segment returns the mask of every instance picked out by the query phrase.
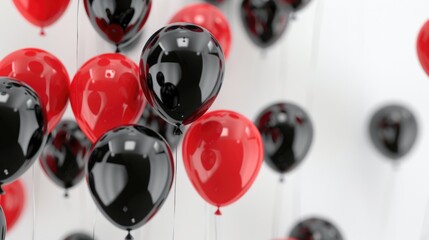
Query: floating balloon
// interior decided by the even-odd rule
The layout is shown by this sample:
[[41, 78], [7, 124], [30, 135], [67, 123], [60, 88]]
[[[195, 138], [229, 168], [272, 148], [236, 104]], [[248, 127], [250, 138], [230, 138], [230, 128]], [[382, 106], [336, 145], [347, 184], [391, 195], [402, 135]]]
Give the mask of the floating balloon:
[[224, 2], [224, 0], [205, 0], [208, 2], [214, 4], [220, 4]]
[[51, 132], [52, 130], [61, 119], [66, 109], [69, 95], [69, 86], [70, 80], [66, 69], [59, 59], [58, 59], [50, 53], [40, 49], [30, 48], [18, 50], [7, 55], [0, 63], [0, 76], [6, 76], [17, 80], [23, 82], [31, 87], [39, 96], [47, 118], [48, 132]]
[[403, 106], [395, 105], [389, 105], [378, 110], [372, 117], [369, 128], [371, 140], [376, 147], [382, 154], [391, 159], [396, 160], [407, 154], [411, 149], [416, 141], [418, 129], [417, 122], [412, 112]]
[[92, 240], [94, 239], [90, 236], [84, 233], [76, 233], [72, 234], [66, 237], [64, 240]]
[[119, 47], [127, 45], [133, 41], [140, 33], [149, 16], [152, 4], [152, 0], [84, 0], [86, 12], [92, 25], [103, 38], [109, 42], [117, 46], [117, 52], [119, 52]]
[[185, 135], [183, 145], [183, 156], [184, 164], [187, 174], [193, 185], [202, 198], [219, 209], [216, 212], [217, 216], [221, 214], [219, 208], [233, 203], [243, 196], [251, 186], [258, 175], [263, 159], [263, 149], [262, 140], [258, 130], [253, 123], [243, 116], [235, 112], [222, 110], [207, 113], [192, 124]]
[[5, 240], [6, 236], [6, 219], [5, 215], [1, 206], [0, 207], [0, 240]]
[[299, 107], [293, 104], [287, 103], [277, 103], [266, 108], [257, 116], [256, 124], [261, 134], [264, 143], [265, 161], [272, 169], [282, 174], [286, 173], [294, 169], [303, 160], [310, 148], [313, 136], [313, 130], [312, 123], [308, 115]]
[[225, 56], [227, 58], [229, 55], [231, 44], [231, 32], [229, 24], [227, 19], [219, 9], [209, 4], [203, 3], [198, 3], [196, 4], [192, 4], [185, 7], [174, 15], [170, 22], [171, 23], [176, 23], [183, 22], [190, 23], [201, 26], [209, 31], [214, 36], [221, 46]]
[[[169, 146], [159, 134], [148, 128], [141, 126], [128, 126], [117, 128], [105, 134], [96, 144], [90, 153], [87, 171], [87, 179], [91, 194], [97, 206], [107, 219], [119, 228], [129, 231], [133, 230], [147, 223], [159, 210], [167, 197], [173, 181], [173, 158]], [[132, 239], [130, 232], [126, 239]]]
[[46, 140], [46, 124], [43, 111], [38, 96], [34, 91], [24, 84], [9, 78], [4, 77], [0, 77], [0, 157], [0, 194], [5, 193], [1, 189], [1, 185], [9, 183], [15, 180], [19, 177], [32, 165], [39, 155]]
[[139, 74], [137, 65], [132, 61], [123, 55], [119, 54], [104, 54], [95, 57], [86, 62], [78, 71], [70, 87], [70, 98], [72, 109], [80, 128], [90, 140], [93, 143], [106, 132], [119, 126], [137, 123], [143, 111], [144, 105], [144, 97], [139, 82]]
[[279, 0], [243, 0], [241, 7], [241, 17], [246, 32], [252, 41], [258, 46], [262, 48], [266, 48], [271, 46], [280, 39], [287, 27], [293, 10], [287, 2]]
[[0, 206], [2, 206], [6, 218], [7, 226], [7, 230], [10, 232], [16, 224], [21, 217], [23, 213], [24, 206], [26, 205], [26, 194], [24, 186], [20, 180], [17, 180], [13, 182], [4, 186], [4, 190], [8, 193], [0, 196]]
[[168, 122], [176, 126], [176, 134], [181, 134], [180, 126], [188, 124], [194, 121], [206, 112], [214, 101], [221, 87], [223, 79], [225, 64], [223, 53], [216, 39], [206, 30], [198, 26], [190, 24], [171, 24], [157, 31], [148, 41], [143, 50], [140, 63], [140, 76], [141, 84], [147, 100], [157, 113]]
[[293, 11], [297, 11], [300, 10], [306, 6], [307, 6], [307, 4], [312, 0], [279, 0], [279, 1], [287, 3], [295, 10]]
[[92, 144], [87, 140], [85, 136], [74, 121], [66, 120], [59, 123], [49, 136], [45, 148], [44, 148], [40, 157], [40, 161], [42, 168], [47, 175], [53, 182], [66, 191], [65, 196], [68, 197], [68, 189], [74, 186], [82, 180], [84, 176], [86, 163], [85, 160], [85, 156]]
[[429, 19], [422, 27], [418, 36], [417, 43], [417, 49], [418, 57], [423, 68], [427, 75], [429, 75]]
[[293, 228], [290, 234], [290, 238], [298, 240], [315, 240], [313, 239], [322, 240], [344, 240], [340, 232], [335, 225], [325, 220], [317, 218], [311, 218], [300, 222]]
[[54, 0], [56, 1], [48, 0], [13, 0], [14, 3], [19, 12], [32, 24], [41, 28], [40, 34], [44, 36], [44, 28], [51, 25], [59, 19], [63, 14], [67, 8], [69, 4], [70, 0]]
[[182, 137], [179, 135], [174, 134], [174, 126], [165, 122], [165, 120], [160, 117], [159, 116], [149, 105], [146, 105], [143, 113], [138, 124], [149, 128], [160, 134], [168, 143], [171, 148], [175, 149], [179, 143]]

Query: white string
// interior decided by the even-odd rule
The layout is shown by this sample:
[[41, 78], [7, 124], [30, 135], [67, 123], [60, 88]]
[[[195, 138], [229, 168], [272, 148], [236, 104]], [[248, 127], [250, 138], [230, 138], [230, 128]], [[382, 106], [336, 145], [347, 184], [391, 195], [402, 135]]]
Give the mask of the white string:
[[397, 169], [395, 165], [393, 171], [392, 171], [388, 173], [389, 175], [386, 179], [386, 184], [383, 186], [387, 186], [386, 190], [384, 194], [384, 198], [382, 202], [383, 205], [382, 210], [382, 215], [380, 216], [385, 216], [384, 220], [383, 229], [384, 234], [385, 238], [383, 239], [392, 239], [390, 238], [391, 234], [391, 230], [392, 232], [394, 228], [394, 221], [391, 221], [392, 216], [392, 212], [394, 209], [394, 201], [395, 191], [397, 179]]
[[76, 72], [78, 71], [79, 67], [79, 14], [80, 0], [78, 0], [77, 3], [77, 9], [76, 26]]
[[33, 211], [33, 224], [32, 239], [35, 240], [35, 231], [36, 223], [35, 225], [36, 219], [36, 207], [35, 190], [36, 185], [35, 176], [35, 167], [33, 163], [32, 170], [32, 176], [33, 184], [32, 193]]
[[93, 225], [92, 238], [94, 240], [95, 238], [95, 233], [97, 218], [98, 210], [96, 206], [95, 207], [95, 213]]
[[421, 234], [420, 240], [428, 240], [429, 238], [429, 197], [427, 203], [425, 213], [422, 225]]
[[283, 189], [282, 187], [284, 183], [285, 182], [279, 181], [277, 184], [275, 195], [275, 199], [273, 209], [273, 213], [272, 232], [272, 239], [277, 239], [275, 238], [279, 237], [279, 233], [280, 217], [282, 213], [282, 209]]
[[178, 162], [179, 162], [177, 158], [178, 154], [177, 151], [178, 151], [176, 147], [175, 152], [175, 170], [174, 177], [175, 175], [174, 184], [174, 195], [173, 212], [173, 240], [175, 239], [175, 234], [176, 216], [176, 209], [177, 193], [177, 189], [178, 171]]

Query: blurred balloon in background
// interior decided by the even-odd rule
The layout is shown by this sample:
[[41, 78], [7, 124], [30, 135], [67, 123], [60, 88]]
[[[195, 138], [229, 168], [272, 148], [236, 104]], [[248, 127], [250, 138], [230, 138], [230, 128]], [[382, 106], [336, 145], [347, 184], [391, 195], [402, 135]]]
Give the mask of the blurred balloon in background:
[[63, 239], [66, 240], [93, 240], [92, 236], [87, 235], [89, 234], [83, 233], [75, 233], [71, 234], [65, 238]]
[[107, 41], [117, 46], [117, 52], [119, 52], [119, 48], [126, 45], [135, 40], [140, 33], [149, 16], [151, 10], [152, 2], [151, 0], [84, 0], [85, 9], [91, 23], [98, 33]]
[[[91, 194], [98, 208], [109, 221], [119, 228], [130, 231], [140, 227], [149, 221], [159, 210], [168, 196], [174, 177], [174, 166], [172, 154], [168, 145], [159, 134], [146, 127], [134, 125], [134, 126], [119, 127], [105, 134], [95, 145], [90, 153], [87, 171], [87, 180]], [[126, 239], [132, 239], [130, 232]]]
[[174, 134], [174, 129], [175, 127], [173, 125], [169, 124], [156, 113], [152, 108], [152, 107], [147, 104], [145, 107], [144, 111], [138, 123], [140, 125], [144, 126], [153, 130], [161, 135], [167, 142], [170, 145], [171, 149], [175, 149], [179, 143], [182, 138], [182, 135], [178, 135]]
[[64, 120], [57, 125], [57, 126], [48, 137], [46, 145], [39, 159], [43, 170], [52, 181], [60, 187], [65, 189], [65, 196], [68, 197], [68, 189], [76, 185], [83, 179], [85, 171], [85, 156], [91, 145], [90, 141], [88, 140], [80, 129], [76, 122], [68, 120]]
[[1, 206], [0, 207], [0, 240], [5, 240], [6, 236], [6, 218], [3, 210]]
[[417, 122], [412, 112], [403, 106], [397, 105], [388, 105], [378, 110], [371, 118], [369, 129], [371, 139], [376, 148], [385, 156], [391, 159], [396, 160], [406, 155], [413, 147], [417, 137], [418, 129]]
[[225, 65], [224, 55], [218, 42], [208, 31], [196, 25], [184, 23], [175, 23], [162, 28], [155, 33], [147, 42], [142, 53], [140, 63], [140, 79], [144, 94], [149, 103], [159, 115], [171, 124], [176, 126], [175, 134], [181, 134], [180, 127], [193, 122], [205, 113], [211, 106], [220, 90], [223, 80]]
[[258, 175], [263, 159], [263, 145], [261, 137], [258, 130], [252, 122], [245, 117], [233, 111], [219, 110], [205, 114], [191, 125], [185, 135], [183, 145], [183, 159], [186, 172], [194, 187], [203, 199], [212, 205], [218, 207], [216, 214], [221, 215], [219, 208], [232, 204], [243, 196], [250, 188]]
[[208, 2], [212, 4], [220, 4], [225, 2], [225, 0], [206, 0], [206, 2]]
[[17, 180], [13, 182], [4, 186], [4, 190], [8, 193], [4, 195], [0, 195], [0, 205], [3, 209], [6, 219], [8, 233], [12, 230], [20, 218], [22, 217], [23, 211], [26, 205], [26, 192], [25, 187], [21, 181], [22, 180]]
[[[45, 143], [47, 135], [47, 130], [44, 113], [38, 96], [30, 87], [18, 81], [4, 77], [0, 77], [0, 164], [0, 185], [9, 183], [15, 180], [24, 174], [30, 167], [38, 157]], [[4, 193], [0, 186], [0, 194]]]
[[429, 20], [425, 22], [425, 23], [422, 27], [418, 36], [417, 43], [417, 51], [418, 57], [423, 68], [427, 75], [429, 75]]
[[69, 88], [70, 80], [66, 69], [59, 59], [50, 53], [41, 49], [31, 48], [25, 48], [13, 52], [6, 56], [0, 63], [0, 76], [5, 76], [13, 78], [30, 86], [38, 95], [40, 99], [47, 118], [48, 132], [52, 131], [61, 119], [66, 109], [69, 96]]
[[281, 174], [284, 174], [292, 170], [300, 164], [309, 151], [313, 137], [313, 128], [311, 120], [305, 111], [296, 105], [289, 103], [276, 103], [265, 108], [258, 116], [256, 120], [256, 124], [261, 134], [264, 145], [265, 161], [272, 169]]
[[216, 39], [218, 41], [222, 48], [225, 58], [228, 58], [230, 52], [231, 42], [232, 40], [230, 27], [227, 19], [224, 15], [218, 8], [206, 3], [199, 3], [195, 4], [191, 4], [183, 8], [174, 15], [170, 22], [171, 23], [178, 23], [182, 22], [191, 23], [202, 27], [209, 31]]
[[289, 236], [290, 238], [298, 240], [344, 240], [340, 232], [336, 226], [326, 220], [318, 218], [309, 218], [298, 223], [292, 230]]
[[289, 3], [287, 1], [275, 0], [243, 0], [241, 6], [241, 17], [245, 31], [252, 41], [260, 48], [266, 48], [272, 46], [285, 32], [291, 17], [293, 10]]
[[59, 19], [63, 14], [67, 8], [69, 4], [70, 0], [54, 0], [56, 1], [48, 0], [13, 0], [13, 2], [20, 13], [32, 24], [41, 28], [40, 34], [44, 36], [44, 28], [51, 25]]
[[122, 54], [104, 54], [96, 56], [88, 61], [78, 70], [70, 87], [70, 96], [71, 106], [79, 126], [91, 142], [94, 143], [106, 132], [119, 126], [138, 123], [143, 111], [145, 103], [143, 93], [140, 86], [138, 67], [134, 62]]
[[281, 2], [287, 3], [295, 10], [293, 11], [298, 11], [302, 9], [308, 5], [311, 1], [312, 0], [277, 0]]

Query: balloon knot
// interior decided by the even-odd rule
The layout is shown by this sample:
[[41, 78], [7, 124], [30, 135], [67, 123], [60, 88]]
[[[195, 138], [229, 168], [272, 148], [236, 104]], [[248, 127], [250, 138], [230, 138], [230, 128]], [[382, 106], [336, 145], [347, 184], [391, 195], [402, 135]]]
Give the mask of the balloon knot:
[[279, 181], [280, 183], [284, 183], [284, 177], [285, 176], [281, 175]]
[[223, 215], [222, 214], [219, 207], [218, 207], [215, 213], [215, 215], [219, 216]]
[[46, 34], [43, 27], [42, 27], [40, 31], [40, 36], [45, 36]]
[[114, 52], [119, 53], [120, 53], [119, 45], [116, 45], [116, 51]]
[[130, 231], [129, 231], [127, 236], [126, 236], [125, 240], [133, 240], [134, 239], [131, 234]]
[[182, 130], [180, 129], [180, 125], [177, 125], [174, 129], [174, 130], [173, 134], [177, 136], [179, 136], [183, 134]]
[[64, 196], [65, 198], [69, 198], [69, 194], [67, 190], [66, 189]]

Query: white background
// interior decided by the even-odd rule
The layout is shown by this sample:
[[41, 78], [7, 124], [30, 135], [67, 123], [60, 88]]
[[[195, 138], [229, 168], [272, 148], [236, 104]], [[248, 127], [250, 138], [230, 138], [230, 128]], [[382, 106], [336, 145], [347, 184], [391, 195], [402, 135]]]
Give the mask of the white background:
[[[429, 16], [429, 2], [422, 0], [315, 0], [304, 10], [298, 13], [296, 20], [291, 23], [284, 37], [273, 47], [263, 51], [254, 46], [245, 33], [239, 17], [239, 0], [229, 0], [222, 8], [230, 21], [233, 32], [233, 44], [222, 89], [212, 109], [226, 108], [240, 112], [253, 120], [264, 107], [276, 101], [291, 101], [305, 108], [314, 122], [315, 136], [310, 153], [301, 166], [287, 176], [285, 186], [278, 186], [278, 176], [264, 165], [254, 185], [241, 200], [223, 210], [223, 216], [219, 219], [221, 240], [268, 240], [272, 235], [273, 212], [274, 200], [284, 193], [280, 209], [275, 210], [281, 214], [280, 233], [283, 238], [297, 220], [313, 216], [323, 216], [338, 225], [346, 240], [429, 239], [421, 237], [426, 207], [429, 197], [429, 140], [425, 123], [429, 120], [429, 80], [422, 70], [416, 56], [415, 45], [418, 31]], [[84, 181], [70, 192], [71, 197], [65, 201], [62, 191], [47, 178], [36, 162], [33, 174], [31, 170], [23, 177], [27, 190], [27, 203], [24, 216], [7, 236], [7, 240], [62, 240], [67, 233], [78, 231], [94, 232], [98, 240], [123, 240], [126, 234], [109, 223], [95, 208]], [[23, 47], [38, 47], [53, 53], [65, 64], [71, 77], [76, 73], [76, 67], [97, 54], [114, 51], [114, 47], [102, 40], [92, 28], [81, 5], [78, 15], [78, 0], [73, 0], [62, 19], [46, 30], [47, 36], [40, 38], [38, 29], [27, 22], [17, 11], [10, 0], [2, 0], [0, 4], [0, 57]], [[368, 121], [372, 113], [382, 105], [391, 102], [405, 104], [416, 114], [420, 128], [418, 140], [413, 150], [396, 168], [373, 148], [368, 136]], [[199, 240], [205, 237], [207, 223], [215, 210], [208, 207], [194, 190], [184, 171], [179, 149], [179, 163], [175, 233], [177, 240]], [[189, 0], [154, 0], [151, 14], [140, 40], [134, 49], [124, 52], [137, 63], [146, 39], [156, 30], [166, 24], [171, 16], [182, 6], [193, 1]], [[173, 190], [166, 204], [152, 221], [134, 234], [135, 240], [172, 239], [173, 225]], [[74, 118], [70, 108], [64, 118]], [[36, 206], [33, 212], [33, 188]]]

